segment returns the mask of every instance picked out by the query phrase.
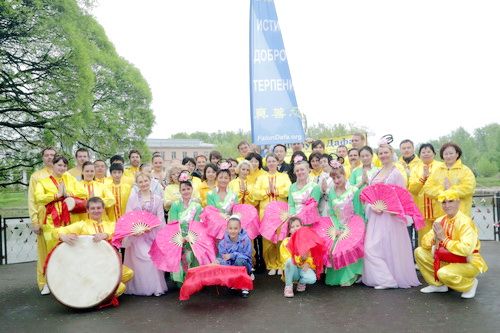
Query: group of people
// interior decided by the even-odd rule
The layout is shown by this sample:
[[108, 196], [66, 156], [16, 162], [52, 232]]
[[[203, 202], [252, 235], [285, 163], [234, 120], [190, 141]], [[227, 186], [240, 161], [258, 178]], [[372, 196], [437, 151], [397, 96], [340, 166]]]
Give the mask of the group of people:
[[[475, 190], [475, 177], [469, 168], [461, 163], [461, 148], [453, 143], [445, 143], [438, 152], [443, 162], [437, 160], [435, 148], [429, 143], [420, 145], [417, 155], [412, 140], [403, 140], [399, 147], [401, 155], [398, 159], [388, 137], [383, 138], [375, 150], [368, 146], [363, 132], [352, 135], [352, 148], [339, 145], [336, 154], [325, 154], [325, 144], [320, 140], [312, 141], [309, 157], [304, 153], [302, 144], [293, 144], [291, 156], [287, 164], [287, 146], [278, 143], [264, 158], [248, 142], [242, 141], [238, 146], [239, 157], [224, 159], [219, 152], [213, 151], [208, 157], [201, 155], [186, 158], [165, 167], [162, 155], [154, 153], [150, 163], [143, 163], [140, 152], [132, 149], [128, 155], [130, 165], [126, 168], [124, 157], [117, 155], [111, 157], [108, 164], [103, 160], [90, 161], [89, 151], [81, 147], [75, 154], [76, 166], [68, 171], [68, 160], [51, 147], [41, 151], [44, 167], [31, 175], [29, 187], [29, 211], [34, 232], [38, 235], [37, 283], [42, 294], [50, 293], [43, 270], [47, 255], [59, 241], [71, 243], [76, 235], [93, 235], [97, 241], [111, 239], [115, 222], [129, 211], [146, 211], [157, 216], [162, 225], [140, 235], [127, 237], [121, 245], [125, 250], [123, 277], [117, 296], [123, 293], [138, 295], [163, 295], [167, 290], [164, 274], [152, 262], [149, 251], [157, 233], [167, 223], [179, 222], [184, 238], [191, 223], [208, 223], [201, 218], [206, 207], [214, 207], [228, 219], [224, 236], [216, 241], [217, 253], [215, 264], [244, 266], [250, 276], [266, 269], [269, 275], [284, 275], [284, 297], [294, 297], [293, 284], [297, 283], [296, 292], [304, 292], [307, 284], [312, 284], [325, 272], [325, 284], [347, 287], [359, 282], [376, 289], [416, 287], [420, 285], [416, 272], [418, 268], [428, 286], [420, 290], [425, 293], [444, 292], [450, 288], [462, 293], [463, 298], [474, 298], [478, 282], [476, 277], [488, 269], [481, 256], [477, 229], [471, 217], [472, 197]], [[311, 200], [316, 203], [319, 216], [330, 217], [335, 238], [341, 234], [354, 216], [363, 219], [364, 255], [339, 269], [329, 264], [324, 270], [309, 253], [292, 253], [288, 237], [280, 241], [258, 237], [252, 243], [241, 223], [241, 217], [233, 213], [234, 205], [245, 204], [256, 207], [261, 222], [270, 204], [279, 200], [288, 204], [287, 226], [291, 237], [298, 229], [311, 227], [298, 215]], [[425, 226], [416, 232], [411, 218], [403, 218], [375, 205], [365, 203], [359, 198], [363, 189], [374, 184], [390, 184], [399, 186], [410, 192], [425, 221]], [[198, 266], [198, 262], [187, 240], [183, 243], [180, 269], [170, 274], [170, 279], [181, 286], [189, 268]], [[67, 204], [67, 197], [79, 199], [87, 209], [77, 214]], [[439, 257], [444, 251], [448, 256]]]

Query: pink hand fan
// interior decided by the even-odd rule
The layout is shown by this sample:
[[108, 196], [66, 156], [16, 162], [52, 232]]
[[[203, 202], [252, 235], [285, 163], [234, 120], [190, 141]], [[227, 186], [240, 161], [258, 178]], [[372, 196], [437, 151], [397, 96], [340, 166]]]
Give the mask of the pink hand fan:
[[238, 204], [233, 206], [233, 211], [232, 209], [233, 214], [239, 215], [241, 219], [241, 224], [242, 228], [246, 231], [250, 239], [255, 239], [259, 234], [259, 217], [257, 209], [253, 206], [248, 204]]
[[311, 225], [319, 221], [320, 217], [318, 210], [318, 204], [314, 198], [309, 198], [304, 204], [304, 205], [301, 210], [296, 216], [299, 217], [304, 225]]
[[215, 245], [213, 237], [209, 236], [207, 233], [206, 227], [203, 223], [196, 221], [191, 221], [189, 225], [189, 229], [187, 237], [189, 243], [194, 254], [200, 265], [204, 265], [209, 264], [214, 262], [216, 257], [215, 250]]
[[212, 206], [206, 206], [200, 215], [200, 219], [205, 223], [207, 230], [207, 234], [217, 239], [223, 239], [224, 235], [227, 225], [227, 220], [228, 216], [225, 214], [220, 212], [216, 207]]
[[130, 211], [118, 219], [116, 223], [115, 230], [112, 239], [112, 244], [120, 249], [122, 240], [126, 237], [134, 235], [139, 235], [145, 232], [150, 230], [155, 227], [159, 226], [161, 222], [158, 217], [146, 211]]
[[149, 252], [152, 261], [158, 269], [169, 272], [178, 272], [180, 269], [181, 256], [182, 254], [183, 238], [179, 222], [175, 221], [176, 222], [169, 223], [158, 232], [154, 241], [153, 242]]
[[286, 202], [278, 201], [273, 201], [266, 206], [260, 227], [260, 234], [265, 238], [274, 243], [282, 240], [287, 237], [288, 233], [288, 205]]
[[398, 196], [396, 192], [391, 185], [386, 184], [382, 183], [378, 183], [366, 187], [361, 191], [360, 198], [362, 202], [368, 203], [381, 210], [385, 212], [390, 213], [404, 217], [404, 211]]
[[425, 222], [423, 217], [421, 213], [416, 205], [412, 196], [410, 192], [406, 189], [396, 185], [391, 185], [397, 194], [404, 210], [404, 214], [409, 216], [413, 219], [415, 227], [418, 230], [425, 226]]

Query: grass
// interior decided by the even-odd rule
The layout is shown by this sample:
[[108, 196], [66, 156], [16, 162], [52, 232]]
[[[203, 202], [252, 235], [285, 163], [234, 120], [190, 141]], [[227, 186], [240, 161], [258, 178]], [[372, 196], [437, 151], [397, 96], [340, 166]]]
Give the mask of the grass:
[[477, 177], [476, 179], [477, 187], [485, 188], [500, 187], [500, 178], [497, 174], [497, 176], [489, 177]]
[[11, 192], [13, 191], [2, 191], [0, 194], [0, 214], [4, 217], [24, 216], [28, 216], [27, 191]]

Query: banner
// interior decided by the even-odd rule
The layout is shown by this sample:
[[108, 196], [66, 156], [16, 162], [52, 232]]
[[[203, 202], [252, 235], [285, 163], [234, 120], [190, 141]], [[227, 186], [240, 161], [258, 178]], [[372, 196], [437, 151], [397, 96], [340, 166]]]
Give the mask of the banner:
[[252, 134], [252, 142], [259, 145], [270, 145], [280, 143], [288, 143], [305, 142], [305, 137], [301, 114], [298, 108], [292, 82], [283, 41], [273, 0], [251, 0], [250, 13], [250, 99]]

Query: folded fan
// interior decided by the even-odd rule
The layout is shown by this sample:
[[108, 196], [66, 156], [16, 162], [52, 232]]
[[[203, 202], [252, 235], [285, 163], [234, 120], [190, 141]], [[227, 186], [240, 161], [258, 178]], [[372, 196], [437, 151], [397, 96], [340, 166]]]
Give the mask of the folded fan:
[[189, 269], [185, 280], [180, 290], [179, 299], [183, 301], [189, 299], [191, 295], [203, 289], [203, 287], [216, 285], [225, 286], [230, 288], [252, 290], [253, 288], [253, 282], [247, 272], [245, 267], [239, 266], [226, 266], [214, 264], [212, 265], [205, 265]]
[[302, 220], [302, 224], [305, 225], [311, 225], [319, 221], [320, 217], [318, 209], [318, 204], [315, 199], [311, 198], [309, 198], [304, 204], [302, 208], [299, 213], [295, 215], [300, 218]]
[[122, 240], [126, 237], [134, 235], [139, 235], [145, 232], [150, 230], [155, 227], [159, 226], [161, 222], [157, 216], [150, 213], [146, 211], [130, 211], [118, 219], [116, 223], [115, 230], [112, 239], [112, 244], [120, 249]]

